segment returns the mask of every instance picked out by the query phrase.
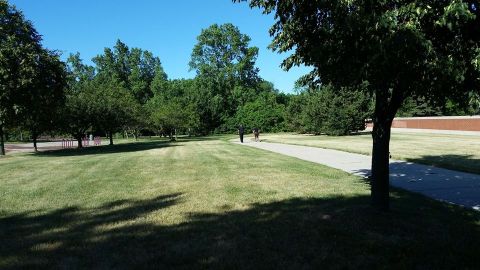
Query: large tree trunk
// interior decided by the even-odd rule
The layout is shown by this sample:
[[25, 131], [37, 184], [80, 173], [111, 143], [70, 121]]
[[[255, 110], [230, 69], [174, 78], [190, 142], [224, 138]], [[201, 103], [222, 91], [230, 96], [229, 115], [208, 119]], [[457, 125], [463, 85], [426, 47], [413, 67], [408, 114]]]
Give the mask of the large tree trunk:
[[391, 130], [391, 125], [396, 112], [400, 106], [403, 100], [402, 95], [402, 91], [396, 90], [389, 96], [388, 91], [376, 91], [375, 96], [375, 110], [373, 120], [373, 130], [372, 134], [373, 142], [372, 158], [371, 179], [371, 192], [372, 206], [380, 210], [385, 211], [389, 211], [389, 149]]
[[3, 125], [0, 125], [0, 155], [4, 155], [6, 154], [5, 149], [4, 142]]
[[110, 131], [109, 132], [109, 137], [110, 141], [109, 145], [113, 145], [113, 134], [112, 133], [114, 132]]
[[385, 211], [389, 210], [389, 150], [390, 136], [391, 120], [385, 119], [377, 118], [374, 121], [373, 134], [372, 132], [373, 142], [371, 180], [371, 193], [372, 205], [377, 209]]

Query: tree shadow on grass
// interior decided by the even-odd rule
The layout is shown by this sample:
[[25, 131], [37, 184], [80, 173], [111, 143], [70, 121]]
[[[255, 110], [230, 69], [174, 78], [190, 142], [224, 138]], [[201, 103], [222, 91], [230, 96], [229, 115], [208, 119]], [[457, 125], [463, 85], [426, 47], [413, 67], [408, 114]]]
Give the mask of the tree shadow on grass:
[[406, 161], [412, 162], [440, 167], [448, 169], [467, 172], [472, 173], [480, 174], [480, 159], [476, 158], [472, 155], [465, 154], [465, 155], [448, 154], [446, 155], [425, 155], [419, 158], [407, 158]]
[[126, 143], [114, 145], [106, 145], [102, 146], [86, 147], [79, 149], [75, 148], [73, 149], [69, 149], [53, 150], [34, 153], [39, 156], [52, 156], [56, 157], [71, 156], [79, 156], [90, 155], [107, 154], [122, 153], [143, 151], [160, 148], [169, 147], [181, 146], [181, 144], [164, 141], [158, 141], [138, 142]]
[[389, 213], [379, 213], [368, 207], [369, 196], [316, 198], [298, 198], [268, 203], [250, 205], [248, 209], [215, 213], [193, 213], [179, 224], [167, 225], [160, 220], [152, 221], [152, 216], [182, 204], [182, 194], [173, 194], [145, 200], [120, 200], [111, 202], [95, 208], [70, 207], [45, 213], [24, 213], [0, 218], [0, 268], [125, 269], [129, 268], [172, 269], [279, 269], [332, 269], [367, 269], [376, 268], [403, 269], [479, 269], [478, 246], [480, 242], [479, 213], [435, 202], [409, 193], [395, 192], [392, 196], [393, 211]]

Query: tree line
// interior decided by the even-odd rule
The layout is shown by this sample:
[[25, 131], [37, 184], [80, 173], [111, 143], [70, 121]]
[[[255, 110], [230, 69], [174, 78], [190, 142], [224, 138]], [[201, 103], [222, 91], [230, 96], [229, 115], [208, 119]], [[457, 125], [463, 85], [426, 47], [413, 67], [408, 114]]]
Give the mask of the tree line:
[[[143, 134], [160, 134], [172, 137], [178, 133], [193, 135], [233, 132], [241, 124], [250, 128], [256, 127], [264, 131], [294, 131], [339, 134], [345, 134], [353, 130], [362, 129], [367, 100], [358, 101], [347, 95], [338, 98], [330, 87], [321, 87], [329, 91], [304, 87], [301, 94], [285, 94], [275, 89], [274, 85], [258, 76], [259, 70], [255, 65], [259, 48], [249, 45], [251, 39], [232, 24], [214, 25], [202, 30], [192, 51], [189, 68], [197, 73], [194, 79], [169, 79], [161, 64], [160, 58], [141, 48], [131, 48], [120, 40], [111, 48], [105, 48], [103, 52], [92, 59], [93, 66], [83, 63], [80, 53], [71, 54], [65, 62], [61, 62], [59, 53], [41, 47], [41, 38], [31, 23], [16, 9], [5, 1], [1, 1], [2, 35], [0, 52], [2, 81], [0, 128], [3, 147], [4, 135], [21, 134], [32, 139], [36, 150], [38, 137], [43, 134], [61, 134], [71, 136], [78, 141], [78, 145], [82, 148], [82, 138], [88, 133], [106, 134], [113, 145], [113, 134], [120, 132], [136, 137]], [[349, 115], [339, 122], [336, 118], [344, 116], [340, 113], [331, 118], [329, 109], [339, 108], [339, 104], [348, 106]], [[358, 117], [349, 122], [353, 112]]]

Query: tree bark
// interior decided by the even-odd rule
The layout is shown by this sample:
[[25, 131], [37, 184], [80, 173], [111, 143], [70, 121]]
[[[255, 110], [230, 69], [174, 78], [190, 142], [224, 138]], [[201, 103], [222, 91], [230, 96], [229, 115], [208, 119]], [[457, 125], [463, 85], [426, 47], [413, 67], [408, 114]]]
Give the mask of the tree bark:
[[391, 121], [378, 119], [380, 121], [374, 121], [373, 134], [372, 132], [373, 142], [372, 161], [371, 192], [372, 205], [376, 208], [383, 211], [389, 211], [389, 151], [390, 133]]
[[3, 125], [0, 125], [0, 155], [4, 155], [6, 154], [5, 149], [4, 142]]
[[110, 141], [109, 145], [113, 145], [113, 136], [112, 131], [109, 131], [109, 137]]
[[382, 211], [389, 211], [389, 147], [391, 130], [391, 126], [395, 113], [399, 106], [397, 105], [398, 101], [395, 100], [395, 104], [390, 103], [389, 100], [387, 91], [377, 91], [375, 99], [375, 111], [373, 119], [373, 129], [372, 133], [373, 143], [372, 157], [371, 178], [371, 202], [373, 207]]

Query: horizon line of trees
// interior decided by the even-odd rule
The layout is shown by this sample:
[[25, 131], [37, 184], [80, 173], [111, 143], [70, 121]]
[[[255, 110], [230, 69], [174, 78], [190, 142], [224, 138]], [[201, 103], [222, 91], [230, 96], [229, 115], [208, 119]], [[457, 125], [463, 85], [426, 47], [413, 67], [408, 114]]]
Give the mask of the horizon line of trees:
[[[0, 48], [0, 70], [2, 91], [0, 97], [0, 120], [1, 154], [5, 154], [3, 145], [5, 138], [17, 133], [21, 139], [31, 137], [36, 150], [36, 139], [43, 134], [69, 135], [78, 141], [78, 145], [82, 148], [82, 138], [88, 133], [105, 134], [113, 145], [113, 134], [119, 132], [135, 137], [153, 134], [168, 136], [173, 140], [176, 134], [200, 135], [235, 132], [240, 123], [248, 128], [256, 127], [265, 132], [291, 131], [305, 133], [336, 135], [345, 135], [365, 129], [365, 119], [373, 117], [374, 109], [373, 96], [367, 83], [354, 86], [337, 86], [331, 83], [316, 83], [308, 75], [296, 81], [296, 94], [284, 94], [275, 89], [273, 84], [261, 78], [255, 65], [259, 48], [249, 45], [251, 39], [232, 24], [214, 25], [202, 30], [192, 51], [189, 67], [197, 73], [194, 79], [169, 79], [162, 66], [160, 58], [141, 48], [130, 48], [119, 39], [112, 48], [105, 48], [103, 52], [92, 59], [94, 66], [84, 64], [79, 53], [71, 54], [64, 64], [57, 52], [45, 49], [41, 44], [41, 37], [36, 31], [31, 22], [5, 0], [0, 0], [0, 16], [6, 27], [1, 27]], [[407, 97], [399, 111], [400, 116], [462, 115], [479, 113], [480, 104], [478, 94], [472, 94], [467, 105], [451, 99], [429, 99], [422, 95]]]

